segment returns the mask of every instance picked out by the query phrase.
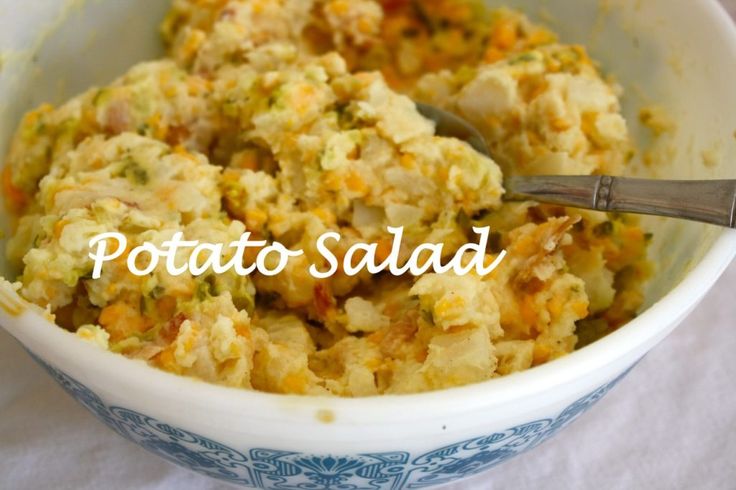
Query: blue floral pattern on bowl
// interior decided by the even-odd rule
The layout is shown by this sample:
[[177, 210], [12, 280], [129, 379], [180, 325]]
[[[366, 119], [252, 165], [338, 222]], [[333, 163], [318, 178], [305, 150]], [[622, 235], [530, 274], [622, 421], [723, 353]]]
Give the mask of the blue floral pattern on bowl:
[[33, 356], [66, 391], [118, 434], [171, 462], [204, 475], [238, 485], [273, 490], [341, 490], [420, 489], [444, 484], [480, 473], [538, 445], [569, 424], [609, 392], [628, 372], [578, 400], [554, 418], [538, 420], [511, 428], [505, 431], [470, 439], [443, 447], [416, 457], [401, 451], [350, 455], [315, 455], [261, 448], [250, 449], [246, 454], [207, 438], [172, 426], [140, 413], [122, 407], [108, 406], [91, 390], [71, 377]]

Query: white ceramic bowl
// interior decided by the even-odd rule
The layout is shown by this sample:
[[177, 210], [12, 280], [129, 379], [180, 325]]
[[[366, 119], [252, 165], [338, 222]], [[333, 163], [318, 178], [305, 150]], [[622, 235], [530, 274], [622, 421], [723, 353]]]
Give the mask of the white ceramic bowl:
[[[567, 357], [523, 373], [485, 383], [434, 393], [353, 400], [281, 396], [224, 388], [158, 371], [144, 364], [99, 350], [52, 325], [5, 287], [0, 295], [0, 323], [25, 346], [61, 385], [114, 430], [164, 458], [201, 473], [241, 485], [280, 489], [377, 488], [421, 488], [453, 481], [481, 472], [541, 442], [563, 428], [606, 393], [637, 361], [677, 326], [707, 292], [736, 253], [736, 233], [696, 224], [653, 219], [646, 223], [656, 234], [651, 254], [659, 268], [647, 291], [647, 309], [635, 321], [606, 338]], [[509, 0], [502, 3], [526, 9], [533, 16], [547, 21], [569, 41], [585, 43], [626, 88], [625, 110], [636, 136], [644, 135], [636, 122], [637, 107], [658, 101], [680, 122], [671, 162], [638, 173], [683, 178], [736, 178], [736, 125], [736, 30], [715, 0], [589, 0]], [[90, 85], [106, 82], [138, 60], [158, 55], [155, 26], [167, 7], [167, 0], [97, 1], [93, 2], [38, 0], [23, 2], [0, 0], [0, 49], [3, 53], [0, 85], [0, 153], [6, 152], [8, 139], [22, 112], [43, 101], [59, 101]], [[703, 166], [703, 152], [723, 158], [720, 165]], [[8, 217], [1, 217], [7, 234]]]

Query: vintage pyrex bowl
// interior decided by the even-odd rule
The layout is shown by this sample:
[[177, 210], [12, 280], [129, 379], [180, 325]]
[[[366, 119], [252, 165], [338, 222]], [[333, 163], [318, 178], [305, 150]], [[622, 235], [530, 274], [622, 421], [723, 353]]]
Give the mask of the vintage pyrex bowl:
[[[690, 223], [652, 219], [646, 225], [656, 234], [651, 251], [658, 270], [647, 289], [647, 307], [640, 317], [612, 335], [565, 358], [514, 376], [436, 393], [355, 400], [281, 396], [225, 388], [168, 374], [89, 345], [51, 324], [7, 287], [0, 294], [0, 322], [70, 394], [112, 429], [163, 458], [200, 473], [235, 484], [274, 489], [330, 489], [423, 488], [454, 481], [482, 472], [536, 445], [561, 430], [608, 392], [635, 363], [679, 324], [707, 292], [736, 253], [736, 232]], [[645, 175], [685, 178], [735, 178], [736, 170], [736, 28], [715, 0], [546, 0], [502, 0], [550, 23], [567, 41], [582, 42], [627, 89], [625, 109], [634, 131], [644, 144], [647, 136], [636, 123], [640, 105], [657, 102], [668, 109], [679, 125], [671, 160], [638, 172]], [[12, 131], [22, 112], [41, 102], [61, 100], [93, 84], [105, 83], [139, 60], [159, 54], [156, 26], [168, 4], [167, 0], [28, 1], [0, 0], [0, 153], [4, 154]], [[719, 155], [720, 165], [704, 165], [703, 153]], [[4, 214], [1, 221], [7, 235], [10, 221]]]

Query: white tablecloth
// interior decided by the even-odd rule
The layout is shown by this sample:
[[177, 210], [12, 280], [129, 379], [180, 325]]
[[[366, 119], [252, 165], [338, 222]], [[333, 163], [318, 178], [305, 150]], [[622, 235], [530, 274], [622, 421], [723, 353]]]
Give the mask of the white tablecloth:
[[[701, 306], [684, 322], [683, 326], [644, 359], [626, 379], [596, 406], [568, 428], [533, 451], [516, 458], [467, 483], [450, 486], [447, 490], [528, 489], [675, 489], [734, 490], [736, 484], [736, 265], [732, 266]], [[175, 489], [179, 490], [229, 488], [169, 464], [112, 433], [61, 390], [6, 333], [0, 331], [0, 489], [29, 490], [45, 488], [82, 490], [87, 489]], [[736, 0], [724, 0], [733, 9], [736, 13]]]

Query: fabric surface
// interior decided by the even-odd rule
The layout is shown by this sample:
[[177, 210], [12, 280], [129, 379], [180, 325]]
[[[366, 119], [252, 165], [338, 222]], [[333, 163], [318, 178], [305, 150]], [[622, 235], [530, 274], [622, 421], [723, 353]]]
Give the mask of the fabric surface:
[[[679, 489], [728, 490], [736, 488], [736, 352], [736, 303], [732, 298], [736, 285], [736, 267], [734, 263], [700, 307], [670, 337], [647, 356], [619, 386], [571, 426], [537, 448], [465, 483], [448, 486], [447, 490], [513, 489]], [[0, 333], [0, 489], [26, 490], [43, 488], [68, 489], [209, 489], [230, 488], [164, 462], [111, 432], [59, 388], [6, 333]], [[736, 0], [724, 1], [736, 14]]]

